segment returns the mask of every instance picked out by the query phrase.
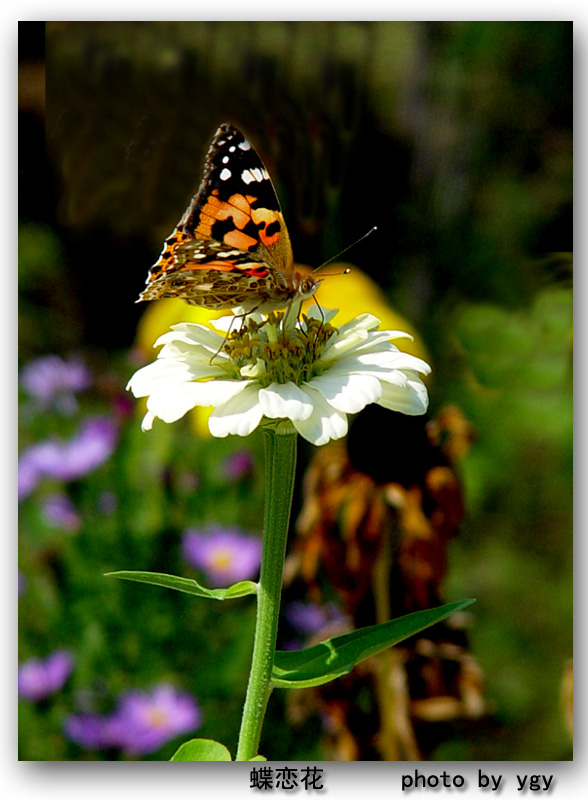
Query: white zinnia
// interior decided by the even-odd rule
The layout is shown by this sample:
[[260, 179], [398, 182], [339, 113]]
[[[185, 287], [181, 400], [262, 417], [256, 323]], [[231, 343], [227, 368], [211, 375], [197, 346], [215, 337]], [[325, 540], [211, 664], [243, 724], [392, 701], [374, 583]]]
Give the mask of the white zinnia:
[[[428, 393], [418, 373], [429, 374], [430, 366], [422, 360], [399, 350], [390, 340], [411, 337], [401, 331], [378, 331], [379, 320], [371, 314], [363, 314], [336, 329], [328, 324], [336, 312], [325, 312], [325, 322], [319, 321], [319, 311], [313, 308], [307, 317], [286, 331], [286, 340], [279, 326], [257, 314], [249, 315], [240, 333], [226, 341], [236, 344], [228, 354], [223, 344], [233, 317], [226, 317], [214, 323], [221, 334], [201, 324], [181, 323], [158, 339], [155, 346], [163, 345], [156, 361], [138, 370], [127, 384], [135, 397], [147, 397], [147, 412], [141, 425], [144, 430], [151, 429], [155, 417], [169, 423], [179, 419], [195, 406], [214, 406], [208, 425], [213, 436], [224, 437], [230, 434], [246, 436], [256, 429], [263, 419], [289, 419], [300, 434], [312, 444], [321, 445], [344, 436], [348, 428], [347, 417], [374, 402], [386, 408], [411, 415], [424, 414], [428, 405]], [[310, 356], [309, 340], [314, 347], [314, 355]], [[263, 356], [271, 351], [269, 360]]]

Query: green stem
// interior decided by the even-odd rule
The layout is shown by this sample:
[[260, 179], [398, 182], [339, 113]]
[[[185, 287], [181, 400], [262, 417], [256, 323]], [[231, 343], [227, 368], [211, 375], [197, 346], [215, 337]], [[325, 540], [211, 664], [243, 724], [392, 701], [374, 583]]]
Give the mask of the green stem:
[[259, 744], [264, 717], [271, 689], [271, 676], [275, 651], [285, 555], [291, 505], [293, 492], [296, 457], [296, 432], [290, 422], [278, 424], [277, 428], [264, 428], [266, 462], [265, 473], [265, 512], [262, 557], [257, 605], [257, 616], [251, 669], [244, 708], [236, 760], [245, 762], [256, 756]]

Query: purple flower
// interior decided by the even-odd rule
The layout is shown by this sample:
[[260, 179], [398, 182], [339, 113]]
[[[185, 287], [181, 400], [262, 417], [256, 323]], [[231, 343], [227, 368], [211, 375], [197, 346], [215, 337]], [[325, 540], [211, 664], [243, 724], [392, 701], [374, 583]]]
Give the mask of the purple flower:
[[24, 498], [31, 494], [35, 488], [40, 478], [40, 472], [36, 460], [36, 445], [27, 450], [20, 456], [18, 464], [18, 494], [19, 500]]
[[74, 393], [83, 391], [89, 387], [91, 383], [90, 372], [80, 360], [73, 358], [66, 361], [55, 355], [50, 355], [30, 361], [21, 371], [21, 386], [45, 408], [52, 406], [61, 412], [69, 415], [77, 411], [77, 402]]
[[245, 450], [239, 450], [227, 458], [223, 465], [223, 472], [226, 478], [231, 481], [239, 481], [251, 475], [254, 464], [253, 459], [249, 451]]
[[117, 708], [112, 715], [86, 714], [71, 715], [65, 722], [64, 731], [69, 739], [88, 749], [116, 748], [135, 755], [143, 755], [153, 752], [178, 735], [195, 731], [202, 723], [202, 714], [197, 701], [190, 695], [164, 683], [156, 687], [150, 692], [133, 690], [122, 695]]
[[151, 692], [131, 691], [123, 695], [115, 715], [117, 723], [117, 735], [121, 748], [127, 752], [140, 755], [150, 753], [160, 748], [163, 744], [179, 735], [193, 731], [201, 725], [201, 711], [194, 698], [189, 694], [180, 692], [171, 686], [162, 684]]
[[86, 749], [93, 750], [99, 750], [113, 748], [119, 749], [121, 746], [119, 740], [119, 721], [113, 716], [88, 713], [69, 715], [64, 724], [64, 732], [67, 738]]
[[[65, 443], [55, 442], [54, 446], [55, 450], [44, 462], [44, 470], [46, 474], [64, 481], [69, 481], [77, 479], [101, 466], [111, 455], [117, 443], [118, 433], [116, 425], [110, 420], [106, 418], [90, 418], [83, 423], [77, 435]], [[59, 455], [59, 460], [55, 459], [55, 455]]]
[[45, 659], [30, 659], [19, 666], [18, 675], [18, 694], [25, 699], [36, 701], [43, 699], [57, 692], [63, 687], [73, 668], [72, 656], [68, 651], [60, 650], [53, 653]]
[[327, 625], [342, 620], [345, 616], [335, 604], [331, 603], [324, 605], [310, 602], [294, 601], [285, 610], [285, 617], [292, 627], [305, 636], [310, 636], [316, 633]]
[[223, 587], [242, 580], [252, 579], [257, 575], [261, 561], [262, 543], [258, 537], [241, 533], [237, 530], [225, 529], [219, 526], [212, 526], [204, 531], [190, 530], [185, 533], [182, 540], [182, 554], [187, 563], [206, 574], [207, 578], [216, 585]]
[[96, 417], [87, 419], [81, 426], [79, 432], [69, 440], [50, 439], [32, 446], [22, 454], [19, 460], [19, 499], [28, 496], [42, 478], [47, 477], [67, 482], [77, 479], [96, 469], [110, 457], [117, 443], [118, 433], [116, 425], [107, 418]]
[[79, 530], [82, 521], [80, 516], [75, 507], [67, 495], [60, 493], [53, 493], [44, 498], [42, 508], [42, 515], [47, 524], [65, 531], [69, 533], [75, 533]]
[[27, 581], [24, 575], [18, 569], [18, 597], [22, 596], [26, 590], [27, 585]]

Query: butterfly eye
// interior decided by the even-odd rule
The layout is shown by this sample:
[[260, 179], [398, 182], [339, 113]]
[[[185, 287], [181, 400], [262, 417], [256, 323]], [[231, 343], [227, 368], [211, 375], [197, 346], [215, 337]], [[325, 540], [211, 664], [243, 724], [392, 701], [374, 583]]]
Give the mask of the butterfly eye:
[[320, 282], [321, 281], [311, 276], [304, 280], [300, 288], [301, 295], [305, 298], [310, 297], [315, 292]]

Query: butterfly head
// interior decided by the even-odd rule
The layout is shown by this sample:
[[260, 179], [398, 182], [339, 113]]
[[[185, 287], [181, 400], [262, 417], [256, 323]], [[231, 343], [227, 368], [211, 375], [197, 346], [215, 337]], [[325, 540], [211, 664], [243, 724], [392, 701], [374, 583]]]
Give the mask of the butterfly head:
[[300, 281], [297, 287], [297, 294], [300, 300], [304, 300], [310, 298], [316, 291], [322, 279], [318, 278], [311, 274], [307, 276], [300, 276]]

